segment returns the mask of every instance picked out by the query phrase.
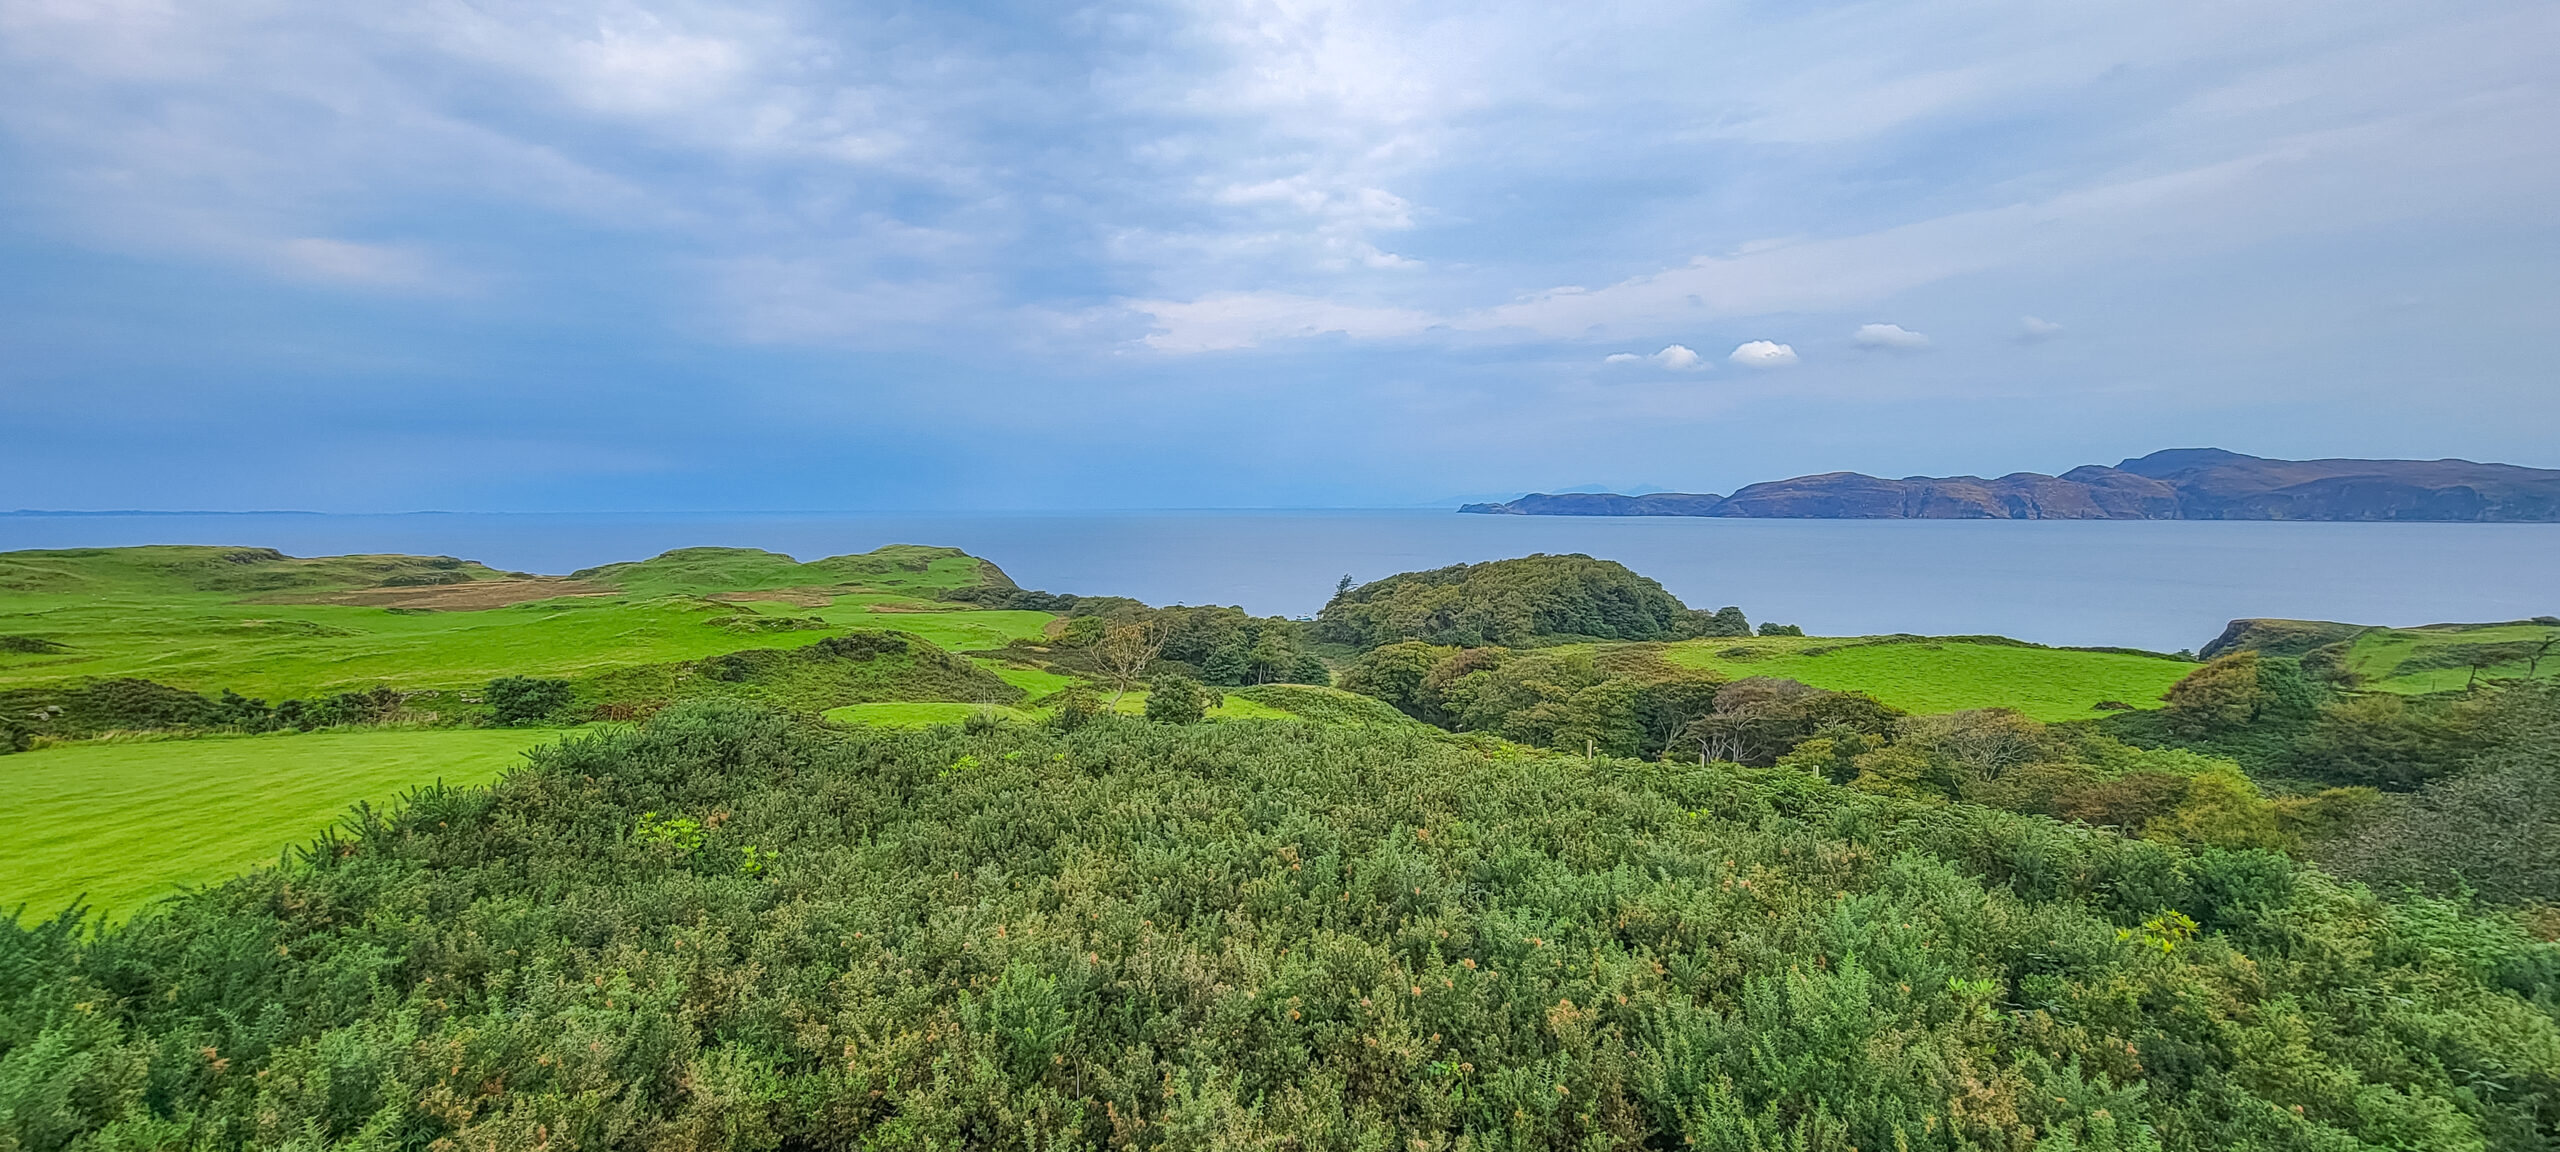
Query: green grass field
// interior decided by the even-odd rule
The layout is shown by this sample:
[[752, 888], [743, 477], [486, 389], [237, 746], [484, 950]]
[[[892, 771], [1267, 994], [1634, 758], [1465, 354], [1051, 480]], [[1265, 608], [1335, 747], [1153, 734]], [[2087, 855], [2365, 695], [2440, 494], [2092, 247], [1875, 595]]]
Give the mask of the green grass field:
[[2421, 694], [2465, 689], [2476, 677], [2482, 682], [2528, 678], [2560, 678], [2560, 618], [2542, 617], [2532, 620], [2394, 628], [2315, 620], [2264, 618], [2233, 621], [2233, 631], [2217, 641], [2215, 651], [2257, 651], [2269, 655], [2327, 662], [2343, 643], [2345, 667], [2355, 675], [2357, 688], [2405, 694]]
[[2047, 722], [2105, 716], [2093, 706], [2109, 700], [2143, 709], [2159, 707], [2162, 694], [2197, 665], [2164, 657], [1940, 640], [1880, 642], [1882, 638], [1753, 637], [1687, 641], [1669, 646], [1665, 658], [1682, 666], [1715, 670], [1732, 677], [1763, 676], [1790, 678], [1824, 689], [1859, 691], [1912, 713], [1938, 713], [2002, 706]]
[[[980, 611], [925, 596], [977, 580], [985, 562], [946, 550], [902, 548], [803, 564], [769, 553], [722, 549], [690, 549], [656, 560], [589, 571], [574, 581], [522, 581], [473, 566], [417, 572], [418, 557], [222, 562], [242, 549], [155, 548], [0, 554], [0, 636], [33, 637], [59, 650], [0, 653], [0, 689], [79, 677], [138, 677], [209, 694], [227, 689], [270, 700], [389, 685], [409, 690], [470, 688], [501, 675], [577, 676], [610, 667], [695, 659], [743, 649], [797, 647], [846, 629], [892, 629], [913, 633], [951, 650], [987, 649], [1039, 635], [1052, 617], [1042, 612]], [[821, 624], [806, 630], [765, 631], [737, 625], [763, 617], [815, 618]], [[385, 572], [396, 578], [458, 578], [455, 584], [418, 586], [353, 583]]]
[[324, 831], [356, 802], [386, 803], [419, 784], [488, 782], [519, 760], [522, 750], [560, 735], [553, 730], [342, 730], [294, 735], [74, 744], [0, 758], [0, 907], [35, 921], [54, 914], [85, 893], [91, 906], [121, 917], [147, 901], [186, 886], [215, 882], [264, 862]]
[[2560, 635], [2560, 627], [2531, 623], [2517, 623], [2443, 628], [2370, 630], [2355, 638], [2349, 650], [2347, 665], [2362, 677], [2364, 687], [2399, 693], [2420, 693], [2459, 690], [2472, 681], [2471, 659], [2480, 658], [2479, 678], [2486, 680], [2521, 678], [2530, 675], [2546, 678], [2560, 677], [2560, 644], [2534, 662], [2529, 653], [2544, 640]]

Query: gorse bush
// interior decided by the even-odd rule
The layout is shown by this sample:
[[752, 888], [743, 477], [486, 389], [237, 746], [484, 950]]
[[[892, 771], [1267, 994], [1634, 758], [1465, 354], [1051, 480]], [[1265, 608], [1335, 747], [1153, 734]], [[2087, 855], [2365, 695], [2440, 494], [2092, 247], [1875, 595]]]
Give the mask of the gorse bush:
[[1174, 724], [1194, 724], [1202, 721], [1209, 710], [1221, 702], [1216, 696], [1190, 677], [1175, 672], [1159, 676], [1151, 682], [1144, 712], [1147, 719], [1152, 722]]
[[502, 725], [517, 725], [534, 723], [550, 719], [569, 706], [573, 698], [573, 688], [569, 681], [560, 679], [513, 676], [491, 680], [483, 691], [493, 722]]
[[1559, 757], [1415, 728], [1161, 724], [1099, 716], [1071, 734], [1024, 726], [825, 734], [734, 703], [707, 702], [548, 749], [492, 789], [424, 791], [396, 813], [361, 811], [292, 864], [187, 896], [93, 936], [64, 923], [0, 930], [0, 1146], [56, 1148], [1132, 1148], [2357, 1149], [2536, 1148], [2560, 1122], [2560, 956], [2510, 922], [2431, 900], [2388, 905], [2267, 852], [2190, 852], [1964, 805], [1924, 805], [1826, 785], [1802, 773]]

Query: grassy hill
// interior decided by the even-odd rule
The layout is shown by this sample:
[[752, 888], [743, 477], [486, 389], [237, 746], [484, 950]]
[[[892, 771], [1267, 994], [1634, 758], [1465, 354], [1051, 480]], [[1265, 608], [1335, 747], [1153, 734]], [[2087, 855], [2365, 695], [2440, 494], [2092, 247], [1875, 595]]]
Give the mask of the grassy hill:
[[0, 688], [82, 677], [139, 677], [206, 693], [230, 690], [264, 698], [308, 697], [387, 684], [406, 689], [460, 689], [503, 675], [575, 676], [617, 666], [701, 659], [749, 647], [791, 649], [840, 630], [895, 628], [954, 650], [990, 648], [1041, 635], [1048, 613], [980, 610], [932, 598], [946, 589], [1009, 581], [991, 564], [952, 550], [896, 546], [869, 553], [799, 564], [777, 554], [745, 549], [689, 549], [558, 579], [507, 574], [450, 558], [348, 557], [302, 560], [259, 549], [149, 548], [0, 553]]
[[361, 800], [385, 806], [408, 789], [441, 781], [458, 784], [485, 783], [519, 760], [521, 751], [557, 735], [541, 729], [390, 730], [77, 744], [0, 759], [6, 782], [0, 794], [0, 910], [45, 920], [85, 893], [90, 907], [121, 917], [183, 886], [217, 883], [251, 866], [274, 863], [280, 851], [306, 842]]
[[2197, 665], [2187, 661], [2151, 654], [2042, 647], [1994, 637], [1762, 637], [1684, 641], [1666, 648], [1665, 658], [1681, 666], [1714, 670], [1733, 677], [1764, 676], [1789, 678], [1827, 690], [1864, 692], [1889, 705], [1918, 715], [1992, 707], [2009, 707], [2046, 722], [2103, 716], [2095, 706], [2112, 701], [2139, 709], [2159, 708], [2162, 694]]
[[2237, 619], [2204, 652], [2210, 657], [2243, 650], [2304, 659], [2307, 667], [2328, 664], [2352, 673], [2356, 687], [2403, 694], [2420, 694], [2461, 689], [2474, 681], [2560, 676], [2560, 617], [2497, 623], [2447, 624], [2397, 628], [2287, 619]]

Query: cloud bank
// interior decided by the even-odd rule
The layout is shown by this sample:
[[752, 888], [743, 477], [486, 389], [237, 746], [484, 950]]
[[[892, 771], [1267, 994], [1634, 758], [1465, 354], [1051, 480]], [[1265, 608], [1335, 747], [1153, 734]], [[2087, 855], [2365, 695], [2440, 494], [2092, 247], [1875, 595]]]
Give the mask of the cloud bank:
[[[719, 505], [1145, 501], [1177, 478], [1192, 501], [1361, 503], [1524, 486], [1505, 450], [1665, 451], [1703, 435], [1746, 446], [1677, 481], [1694, 489], [1834, 465], [1920, 473], [2057, 464], [2226, 435], [2260, 451], [2552, 458], [2530, 430], [2559, 417], [2542, 368], [2560, 197], [2560, 7], [2521, 0], [2455, 6], [1988, 1], [1968, 8], [1618, 4], [1561, 29], [1545, 5], [1122, 3], [1047, 9], [569, 0], [537, 6], [0, 2], [0, 237], [14, 272], [0, 316], [0, 420], [35, 447], [0, 460], [0, 478], [24, 504], [544, 505], [679, 500]], [[1694, 373], [1730, 344], [1734, 365], [1796, 368], [1785, 389], [1587, 387], [1595, 363]], [[980, 447], [1032, 434], [1097, 446], [1067, 484]], [[920, 480], [909, 452], [976, 453], [981, 474]], [[1918, 457], [2007, 451], [2032, 436], [2049, 460]], [[757, 413], [758, 435], [704, 419], [712, 411]], [[1191, 444], [1183, 429], [1219, 428], [1250, 446]], [[1701, 51], [1740, 42], [1756, 50], [1700, 69]]]
[[1887, 323], [1868, 323], [1860, 326], [1852, 335], [1853, 342], [1862, 347], [1899, 351], [1914, 351], [1927, 348], [1931, 342], [1926, 335], [1905, 329], [1899, 325]]

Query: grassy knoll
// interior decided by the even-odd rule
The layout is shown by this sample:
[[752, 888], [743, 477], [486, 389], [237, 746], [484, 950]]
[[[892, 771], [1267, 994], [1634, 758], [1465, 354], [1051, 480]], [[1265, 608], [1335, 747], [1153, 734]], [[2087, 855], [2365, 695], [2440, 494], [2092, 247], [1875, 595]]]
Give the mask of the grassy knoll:
[[1024, 690], [1029, 698], [1038, 699], [1081, 682], [1074, 677], [1045, 669], [985, 660], [981, 666], [1006, 682]]
[[827, 638], [799, 648], [784, 650], [747, 649], [700, 661], [634, 666], [612, 670], [577, 682], [576, 692], [585, 702], [635, 704], [701, 696], [753, 699], [781, 708], [808, 714], [860, 703], [940, 701], [1005, 704], [1022, 701], [1023, 691], [993, 674], [984, 663], [954, 655], [916, 636], [893, 632], [874, 632]]
[[930, 597], [936, 592], [986, 583], [1012, 584], [994, 565], [953, 548], [893, 544], [867, 553], [826, 558], [804, 563], [778, 553], [752, 549], [700, 547], [674, 550], [649, 560], [608, 565], [573, 573], [572, 579], [602, 583], [643, 595], [707, 595], [743, 591], [783, 591], [805, 589], [824, 594], [845, 591]]
[[73, 744], [6, 758], [7, 786], [0, 789], [0, 910], [24, 906], [28, 919], [43, 919], [86, 892], [90, 905], [120, 916], [181, 886], [211, 883], [276, 858], [282, 848], [307, 841], [358, 801], [389, 802], [409, 788], [438, 781], [483, 784], [517, 761], [522, 750], [557, 735], [540, 729], [338, 731], [279, 736]]
[[2463, 689], [2472, 679], [2475, 660], [2482, 679], [2522, 678], [2530, 674], [2545, 677], [2560, 677], [2560, 645], [2556, 645], [2536, 663], [2531, 654], [2547, 639], [2560, 635], [2560, 626], [2522, 622], [2509, 624], [2461, 625], [2413, 629], [2372, 628], [2357, 636], [2349, 647], [2346, 662], [2364, 687], [2409, 694]]
[[2269, 618], [2237, 620], [2204, 651], [2207, 657], [2242, 651], [2302, 659], [2306, 668], [2343, 665], [2359, 688], [2404, 694], [2420, 694], [2461, 689], [2478, 680], [2560, 677], [2560, 618], [2542, 617], [2533, 620], [2395, 628], [2318, 621]]
[[1669, 646], [1665, 658], [1682, 666], [1710, 669], [1735, 677], [1766, 676], [1790, 678], [1824, 689], [1864, 692], [1887, 704], [1914, 713], [1940, 713], [2003, 705], [2045, 722], [2103, 716], [2093, 706], [2110, 700], [2142, 708], [2158, 708], [2162, 694], [2196, 665], [2166, 657], [1940, 639], [1885, 637], [1847, 638], [1756, 637], [1689, 641]]
[[698, 659], [749, 647], [793, 649], [842, 629], [897, 629], [955, 650], [990, 648], [1037, 635], [1051, 617], [1039, 612], [983, 611], [928, 598], [938, 590], [1004, 578], [992, 565], [949, 549], [902, 548], [800, 564], [775, 554], [731, 549], [689, 549], [650, 561], [591, 570], [569, 580], [524, 578], [445, 558], [359, 557], [296, 560], [255, 549], [143, 548], [0, 553], [0, 636], [24, 639], [0, 648], [0, 688], [80, 677], [139, 677], [198, 691], [232, 690], [265, 698], [307, 697], [389, 683], [407, 689], [471, 687], [502, 674], [577, 676], [616, 666]]
[[1335, 688], [1300, 684], [1268, 684], [1225, 690], [1229, 706], [1247, 703], [1263, 706], [1304, 719], [1328, 724], [1362, 724], [1401, 727], [1428, 727], [1376, 698]]

